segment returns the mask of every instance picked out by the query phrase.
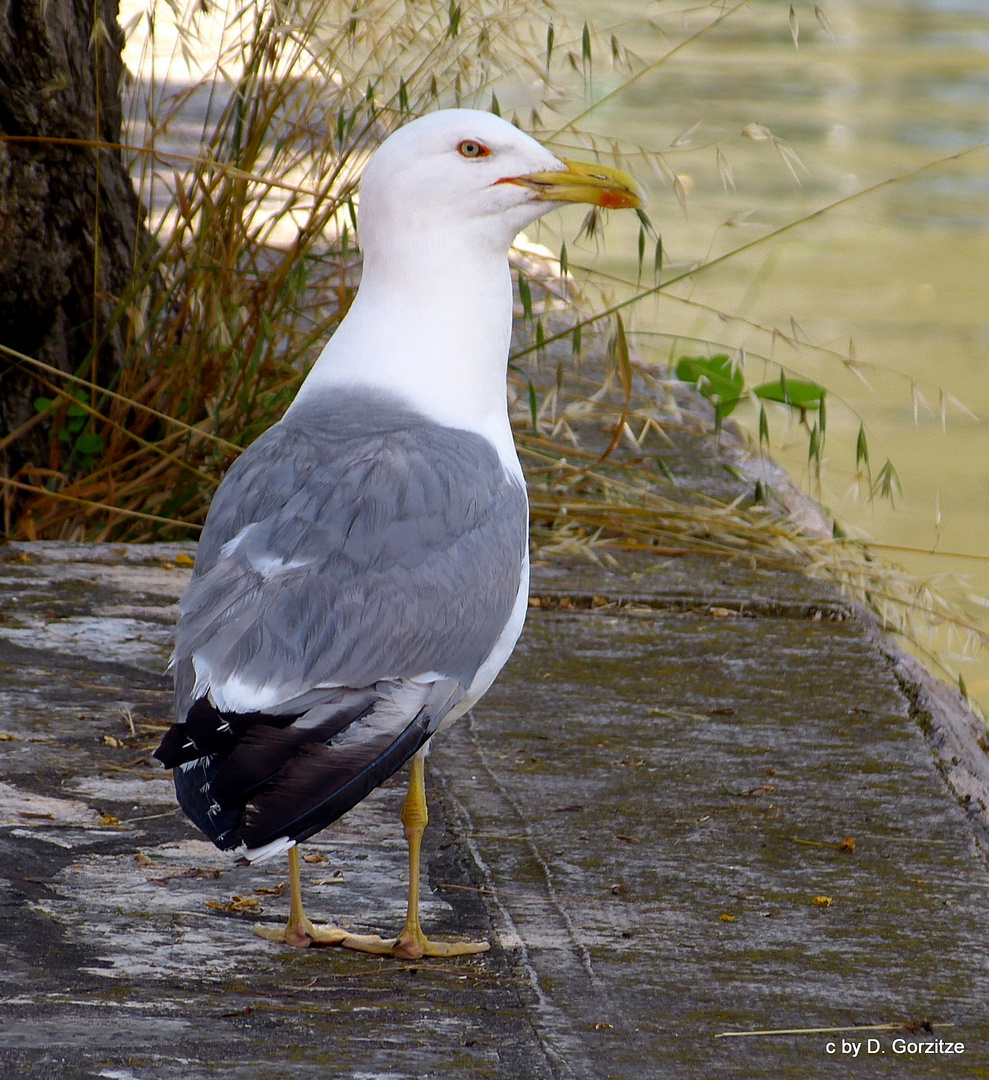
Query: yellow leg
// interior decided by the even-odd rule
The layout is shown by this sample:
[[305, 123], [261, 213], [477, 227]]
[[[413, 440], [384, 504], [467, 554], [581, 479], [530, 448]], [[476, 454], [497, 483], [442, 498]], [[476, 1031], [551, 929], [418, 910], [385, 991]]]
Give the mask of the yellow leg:
[[408, 792], [401, 815], [409, 850], [409, 886], [406, 923], [394, 945], [391, 954], [406, 959], [417, 959], [423, 956], [451, 956], [480, 953], [489, 950], [489, 942], [435, 942], [428, 939], [422, 931], [419, 916], [420, 864], [421, 841], [428, 819], [424, 778], [424, 756], [421, 752], [412, 757]]
[[315, 943], [328, 945], [341, 944], [348, 934], [340, 928], [326, 925], [317, 926], [310, 922], [304, 912], [301, 895], [300, 865], [299, 850], [296, 845], [289, 849], [290, 912], [285, 928], [279, 929], [255, 923], [254, 932], [265, 939], [287, 944], [294, 947], [303, 948]]
[[442, 956], [446, 957], [484, 952], [490, 948], [489, 942], [435, 942], [427, 939], [421, 928], [419, 916], [420, 864], [421, 840], [428, 818], [425, 794], [423, 754], [419, 752], [412, 759], [408, 794], [404, 803], [401, 817], [409, 847], [409, 889], [406, 921], [402, 932], [397, 939], [384, 939], [377, 935], [355, 935], [331, 925], [314, 925], [304, 914], [301, 897], [299, 854], [297, 846], [289, 849], [290, 895], [290, 912], [288, 922], [282, 930], [255, 924], [254, 930], [260, 937], [298, 947], [306, 947], [311, 944], [339, 946], [378, 955], [389, 955], [412, 960], [427, 956]]

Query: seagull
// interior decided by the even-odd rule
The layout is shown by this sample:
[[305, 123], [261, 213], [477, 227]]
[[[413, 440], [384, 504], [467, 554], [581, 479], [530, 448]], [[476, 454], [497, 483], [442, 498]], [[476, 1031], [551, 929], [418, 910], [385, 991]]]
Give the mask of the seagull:
[[[368, 161], [360, 185], [358, 229], [364, 267], [357, 296], [282, 418], [247, 448], [229, 469], [212, 500], [189, 585], [181, 600], [174, 656], [175, 720], [155, 754], [173, 772], [177, 798], [186, 815], [215, 844], [252, 864], [288, 852], [291, 903], [285, 928], [254, 927], [261, 936], [296, 947], [332, 945], [407, 959], [480, 953], [490, 944], [427, 939], [418, 920], [420, 843], [427, 819], [423, 761], [431, 737], [461, 716], [486, 692], [516, 645], [528, 606], [528, 504], [508, 414], [506, 372], [512, 325], [512, 291], [508, 251], [516, 234], [559, 203], [586, 203], [605, 208], [638, 208], [644, 200], [636, 181], [614, 168], [563, 160], [508, 122], [483, 111], [451, 109], [420, 116], [388, 137]], [[410, 782], [401, 817], [410, 851], [407, 922], [396, 939], [311, 923], [301, 901], [298, 845], [342, 816], [411, 758]]]

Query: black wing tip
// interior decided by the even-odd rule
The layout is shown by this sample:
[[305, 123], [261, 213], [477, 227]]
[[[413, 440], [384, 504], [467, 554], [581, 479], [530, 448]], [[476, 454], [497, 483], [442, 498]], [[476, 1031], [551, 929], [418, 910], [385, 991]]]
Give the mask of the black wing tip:
[[185, 753], [186, 744], [189, 740], [184, 723], [175, 723], [167, 730], [158, 747], [154, 752], [152, 756], [166, 768], [174, 769], [188, 760], [192, 760], [202, 755], [197, 750], [190, 759]]
[[173, 773], [176, 796], [180, 806], [192, 823], [212, 842], [223, 851], [240, 846], [241, 809], [229, 809], [219, 806], [212, 797], [209, 789], [219, 763], [215, 757], [206, 756], [182, 768], [176, 768]]
[[302, 713], [274, 714], [259, 712], [244, 713], [221, 711], [205, 696], [198, 699], [189, 707], [184, 718], [169, 728], [153, 756], [169, 769], [208, 755], [216, 755], [226, 760], [246, 734], [256, 727], [264, 726], [279, 730], [290, 726]]
[[252, 850], [261, 849], [283, 837], [295, 842], [306, 840], [346, 814], [396, 771], [423, 746], [431, 734], [432, 715], [424, 708], [387, 744], [374, 740], [346, 756], [327, 742], [311, 739], [315, 731], [292, 731], [290, 726], [295, 717], [221, 713], [203, 697], [189, 709], [186, 721], [171, 725], [153, 756], [172, 771], [179, 805], [197, 828], [222, 851], [245, 845]]
[[[302, 842], [332, 824], [364, 799], [377, 787], [400, 768], [423, 746], [430, 736], [431, 716], [424, 710], [375, 758], [361, 767], [342, 783], [337, 783], [330, 794], [304, 808], [299, 807], [299, 785], [285, 777], [283, 784], [276, 784], [247, 806], [241, 828], [241, 834], [249, 849], [262, 848], [282, 837], [287, 837], [296, 842]], [[339, 762], [331, 757], [332, 749], [322, 744], [309, 744], [294, 760], [301, 763], [301, 769], [310, 774], [310, 782], [317, 788], [319, 774], [339, 770]]]

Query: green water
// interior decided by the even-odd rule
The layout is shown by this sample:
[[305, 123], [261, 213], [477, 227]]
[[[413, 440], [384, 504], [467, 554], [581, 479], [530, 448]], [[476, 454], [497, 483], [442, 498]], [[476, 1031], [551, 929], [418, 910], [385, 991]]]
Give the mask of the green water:
[[[809, 3], [793, 3], [799, 25], [799, 48], [794, 47], [786, 3], [748, 4], [584, 117], [580, 126], [627, 150], [636, 145], [660, 153], [686, 189], [686, 219], [670, 186], [648, 163], [630, 154], [625, 162], [650, 189], [650, 214], [663, 236], [668, 276], [732, 250], [814, 211], [894, 177], [920, 174], [880, 188], [669, 290], [674, 297], [645, 301], [633, 317], [639, 354], [659, 361], [700, 348], [662, 335], [683, 335], [747, 351], [751, 381], [775, 378], [776, 369], [755, 359], [768, 356], [784, 364], [789, 375], [817, 380], [830, 389], [826, 459], [820, 485], [807, 468], [807, 435], [780, 412], [770, 414], [774, 456], [848, 528], [892, 548], [887, 557], [957, 595], [989, 594], [989, 458], [984, 420], [989, 413], [989, 149], [971, 149], [989, 141], [989, 5], [982, 0], [832, 0], [821, 5], [836, 39], [830, 40]], [[713, 7], [679, 17], [670, 3], [566, 0], [567, 13], [615, 33], [645, 61], [654, 61], [715, 18]], [[629, 215], [611, 215], [606, 252], [585, 258], [625, 279], [635, 279], [635, 222]], [[903, 485], [894, 502], [871, 500], [856, 478], [855, 445], [860, 419], [867, 433], [873, 476], [889, 458]], [[942, 633], [938, 646], [984, 703], [989, 703], [989, 660], [963, 660], [960, 639]], [[800, 157], [799, 184], [770, 140], [754, 141], [740, 133], [753, 122], [768, 129]], [[602, 96], [620, 85], [602, 56], [596, 66], [594, 95]], [[718, 145], [737, 186], [725, 188], [716, 159]], [[846, 365], [850, 339], [866, 386]], [[989, 626], [989, 609], [969, 600], [969, 610]], [[764, 330], [774, 328], [801, 341], [798, 348]], [[755, 432], [755, 413], [736, 413]], [[671, 146], [696, 124], [686, 143]]]

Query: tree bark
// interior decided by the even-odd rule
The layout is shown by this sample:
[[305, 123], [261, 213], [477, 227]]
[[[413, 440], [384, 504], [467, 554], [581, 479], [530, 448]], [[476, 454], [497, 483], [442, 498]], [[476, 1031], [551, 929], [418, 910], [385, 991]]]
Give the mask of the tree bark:
[[[108, 330], [111, 313], [126, 287], [146, 239], [141, 208], [119, 151], [56, 142], [65, 138], [117, 144], [121, 136], [122, 33], [117, 22], [118, 0], [0, 0], [0, 344], [107, 386], [125, 361], [125, 325]], [[11, 478], [30, 464], [57, 468], [59, 449], [47, 419], [36, 421], [35, 396], [52, 396], [31, 366], [0, 353], [0, 468]], [[4, 437], [25, 427], [15, 440], [3, 447]]]

